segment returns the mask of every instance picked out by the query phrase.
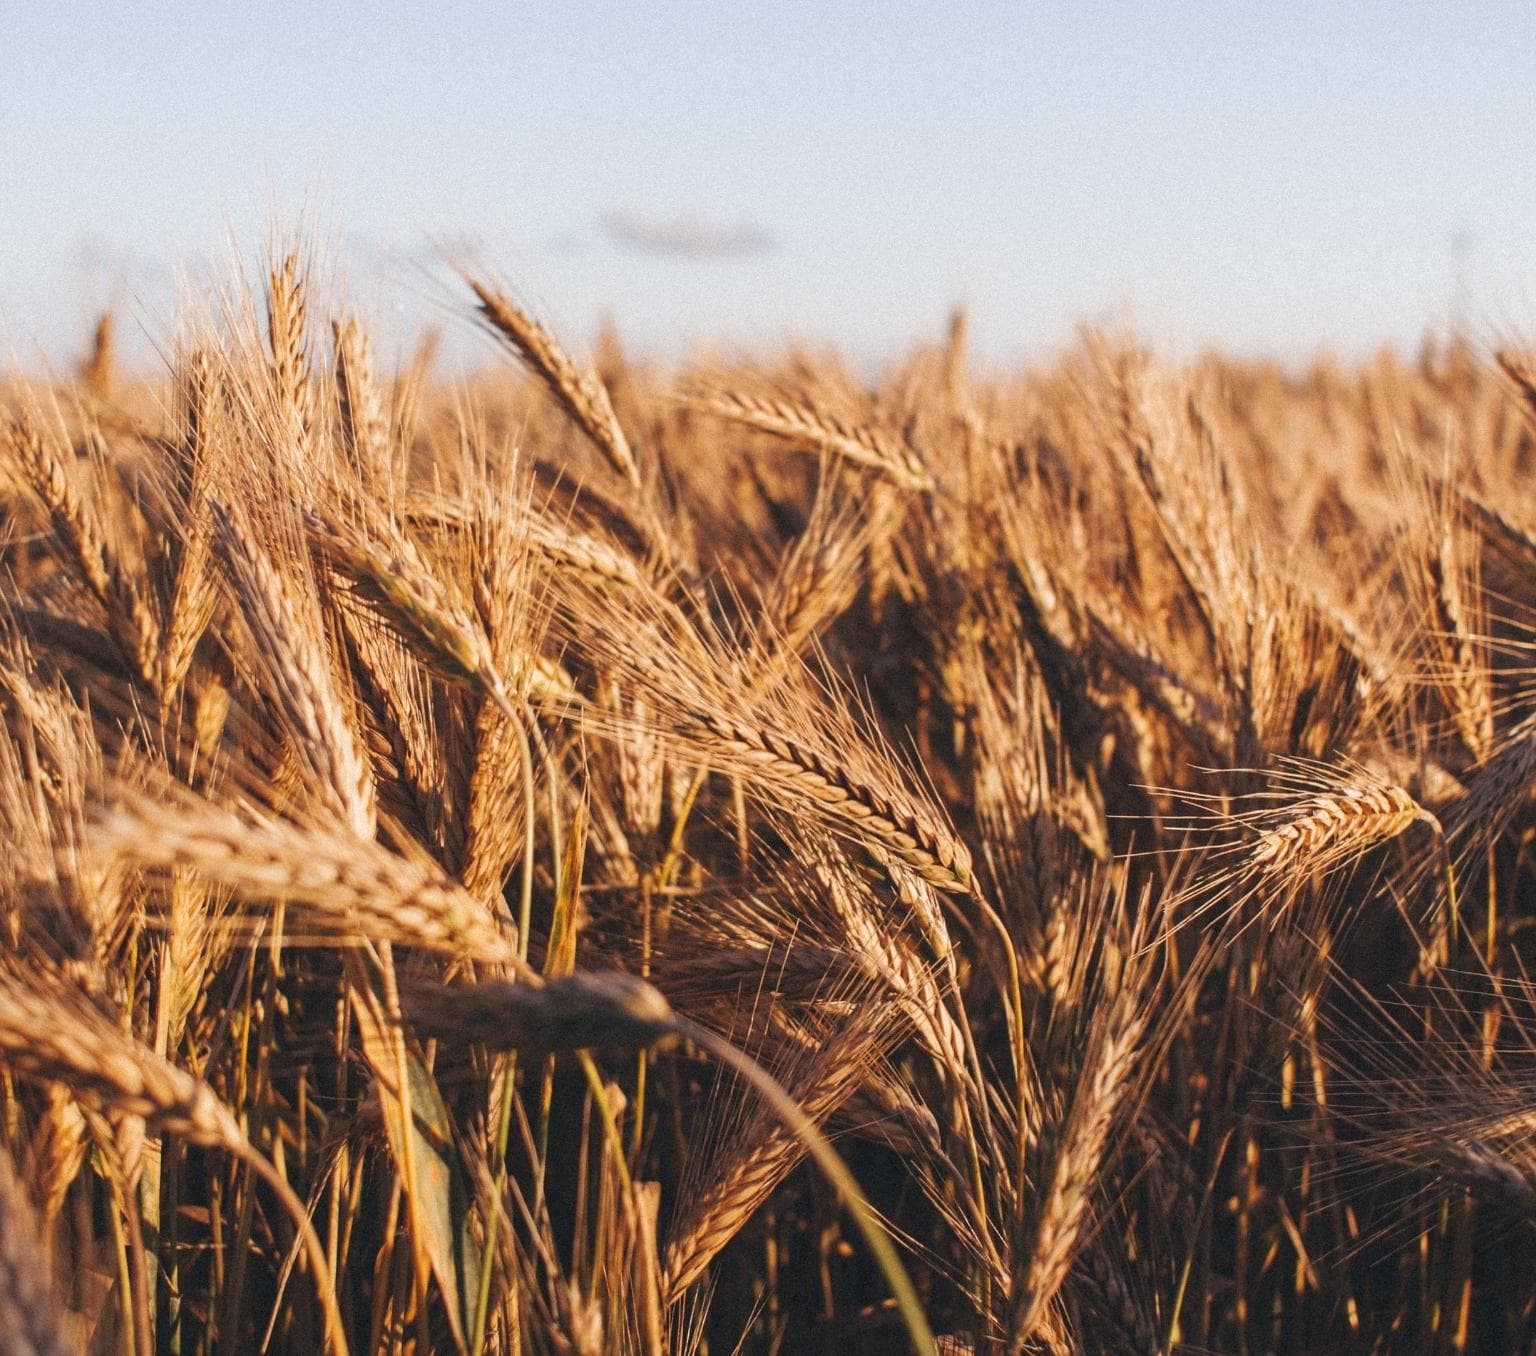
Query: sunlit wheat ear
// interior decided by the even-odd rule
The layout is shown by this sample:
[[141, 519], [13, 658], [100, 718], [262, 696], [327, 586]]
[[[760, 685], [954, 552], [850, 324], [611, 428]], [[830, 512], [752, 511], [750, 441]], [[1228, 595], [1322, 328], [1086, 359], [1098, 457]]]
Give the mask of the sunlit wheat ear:
[[11, 1070], [30, 1078], [64, 1083], [91, 1106], [141, 1117], [152, 1126], [205, 1147], [244, 1150], [244, 1142], [236, 1122], [208, 1086], [124, 1036], [93, 1008], [55, 984], [48, 993], [35, 977], [20, 978], [10, 965], [0, 970], [0, 1058]]
[[109, 400], [119, 383], [120, 375], [117, 364], [116, 314], [109, 308], [100, 314], [93, 332], [91, 348], [80, 370], [80, 378], [89, 393], [98, 400]]
[[1092, 638], [1106, 660], [1155, 710], [1165, 713], [1188, 738], [1194, 748], [1229, 752], [1230, 738], [1225, 716], [1210, 697], [1188, 686], [1167, 660], [1156, 653], [1152, 641], [1128, 618], [1113, 597], [1107, 594], [1089, 603], [1086, 609]]
[[897, 434], [875, 427], [847, 422], [807, 400], [797, 401], [739, 391], [702, 388], [686, 392], [681, 398], [686, 405], [815, 451], [822, 451], [868, 469], [902, 489], [921, 492], [933, 490], [934, 478], [912, 449]]
[[209, 501], [217, 475], [217, 456], [224, 446], [218, 434], [224, 378], [218, 362], [203, 348], [190, 353], [177, 376], [184, 427], [174, 466], [174, 509], [178, 539], [174, 577], [165, 582], [165, 634], [160, 655], [162, 699], [169, 699], [180, 691], [192, 666], [196, 649], [212, 620], [218, 593], [216, 577], [211, 567], [212, 523]]
[[308, 360], [306, 349], [307, 312], [304, 279], [300, 276], [298, 255], [290, 253], [271, 269], [268, 280], [267, 303], [269, 358], [280, 433], [284, 441], [281, 453], [295, 467], [300, 465], [300, 454], [307, 441], [311, 416], [309, 407]]
[[[310, 537], [365, 602], [396, 627], [423, 652], [423, 656], [451, 674], [476, 686], [510, 716], [515, 711], [507, 681], [497, 668], [487, 635], [467, 609], [454, 601], [427, 568], [407, 539], [397, 536], [388, 548], [361, 531], [319, 514], [307, 515]], [[531, 665], [529, 673], [539, 676], [537, 665]]]
[[227, 572], [232, 592], [255, 645], [252, 659], [260, 667], [264, 693], [285, 724], [318, 792], [332, 801], [360, 836], [371, 836], [376, 822], [375, 786], [353, 715], [327, 649], [324, 626], [313, 595], [292, 584], [231, 507], [216, 499], [211, 502], [215, 544]]
[[835, 824], [844, 824], [888, 851], [931, 884], [950, 891], [969, 889], [971, 878], [971, 854], [959, 837], [895, 788], [882, 788], [857, 778], [842, 761], [781, 731], [754, 727], [716, 711], [693, 711], [687, 730], [724, 766], [738, 766], [746, 773], [780, 785]]
[[1261, 830], [1251, 849], [1250, 861], [1265, 873], [1278, 874], [1293, 867], [1325, 871], [1399, 835], [1415, 823], [1426, 823], [1439, 835], [1440, 823], [1402, 788], [1393, 786], [1355, 786], [1301, 800], [1289, 818]]
[[92, 853], [162, 874], [185, 870], [222, 886], [254, 905], [281, 899], [299, 907], [288, 927], [289, 935], [342, 945], [389, 941], [450, 955], [507, 965], [523, 970], [509, 923], [493, 924], [486, 907], [419, 851], [405, 857], [371, 838], [361, 838], [343, 824], [297, 826], [269, 816], [234, 813], [172, 788], [160, 787], [156, 795], [124, 788], [96, 811], [91, 840]]
[[1495, 357], [1498, 366], [1506, 378], [1510, 381], [1530, 412], [1536, 415], [1536, 368], [1532, 367], [1526, 356], [1506, 348], [1496, 352]]
[[[557, 569], [573, 571], [591, 583], [626, 588], [641, 588], [645, 582], [645, 572], [633, 558], [609, 542], [541, 512], [531, 510], [515, 517], [515, 529], [524, 535], [528, 549]], [[410, 500], [406, 515], [411, 522], [440, 533], [468, 531], [473, 525], [473, 514], [460, 505], [436, 496], [419, 496]]]
[[375, 379], [371, 344], [367, 333], [354, 318], [333, 323], [334, 372], [344, 448], [360, 481], [382, 496], [392, 477], [389, 421], [382, 393]]
[[1390, 461], [1392, 484], [1411, 528], [1397, 543], [1398, 569], [1413, 613], [1422, 616], [1421, 662], [1428, 669], [1421, 681], [1438, 694], [1467, 750], [1478, 763], [1487, 760], [1494, 741], [1494, 681], [1487, 641], [1488, 621], [1481, 566], [1483, 544], [1449, 483], [1449, 451], [1439, 473], [1418, 462], [1407, 447], [1398, 446]]
[[639, 469], [605, 387], [596, 376], [583, 375], [550, 332], [489, 283], [464, 275], [479, 304], [478, 311], [485, 325], [502, 340], [542, 379], [552, 395], [625, 479], [638, 488], [640, 482]]
[[874, 514], [857, 514], [845, 505], [835, 506], [830, 496], [819, 496], [805, 531], [785, 555], [776, 578], [765, 592], [763, 608], [768, 634], [787, 656], [802, 651], [817, 631], [847, 610], [864, 582], [867, 550], [881, 529]]
[[29, 1148], [28, 1165], [31, 1189], [41, 1215], [45, 1221], [52, 1221], [62, 1208], [67, 1193], [83, 1165], [89, 1147], [86, 1120], [78, 1104], [64, 1087], [54, 1084], [49, 1090], [40, 1125]]
[[[1227, 812], [1215, 810], [1205, 823], [1235, 830], [1237, 835], [1218, 846], [1215, 861], [1231, 861], [1211, 879], [1231, 880], [1249, 877], [1269, 882], [1325, 874], [1397, 837], [1418, 822], [1425, 825], [1443, 842], [1441, 822], [1406, 790], [1374, 774], [1363, 765], [1348, 760], [1336, 766], [1298, 759], [1283, 759], [1265, 775], [1272, 789], [1242, 795], [1230, 802], [1240, 808]], [[1190, 803], [1215, 805], [1217, 796], [1185, 791], [1179, 795]]]
[[857, 699], [846, 691], [819, 689], [797, 660], [774, 668], [765, 677], [740, 652], [684, 619], [664, 600], [651, 596], [620, 612], [621, 602], [605, 598], [576, 636], [617, 669], [631, 676], [654, 708], [656, 729], [712, 770], [742, 777], [749, 793], [796, 806], [848, 838], [867, 843], [874, 854], [886, 853], [938, 888], [958, 892], [970, 889], [972, 865], [969, 849], [932, 797], [927, 796], [885, 746], [876, 727], [856, 720]]

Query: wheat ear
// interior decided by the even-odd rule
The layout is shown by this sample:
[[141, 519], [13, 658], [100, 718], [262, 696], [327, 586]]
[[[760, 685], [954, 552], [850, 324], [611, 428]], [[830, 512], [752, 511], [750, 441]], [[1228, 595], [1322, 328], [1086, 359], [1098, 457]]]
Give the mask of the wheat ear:
[[485, 324], [511, 348], [543, 380], [553, 396], [618, 471], [634, 487], [641, 485], [638, 465], [614, 410], [607, 390], [595, 376], [584, 376], [546, 328], [517, 307], [503, 294], [486, 283], [465, 276], [477, 299], [479, 312]]
[[832, 455], [873, 471], [901, 489], [926, 493], [934, 489], [934, 478], [914, 452], [899, 436], [875, 426], [850, 423], [807, 401], [794, 401], [736, 391], [708, 391], [686, 394], [682, 401], [689, 406], [781, 439]]

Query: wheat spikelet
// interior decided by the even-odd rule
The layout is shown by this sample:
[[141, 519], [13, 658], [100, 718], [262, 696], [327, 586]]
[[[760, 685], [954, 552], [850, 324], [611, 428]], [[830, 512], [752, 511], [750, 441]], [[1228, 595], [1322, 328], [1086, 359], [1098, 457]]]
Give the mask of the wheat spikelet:
[[289, 253], [268, 274], [267, 305], [269, 352], [282, 460], [301, 469], [301, 451], [307, 444], [310, 421], [307, 353], [305, 349], [306, 308], [304, 284], [300, 276], [297, 254]]
[[489, 284], [464, 276], [478, 301], [480, 317], [499, 336], [539, 375], [560, 404], [625, 479], [638, 488], [640, 484], [639, 469], [606, 390], [598, 379], [583, 375], [549, 332]]
[[[641, 588], [645, 582], [644, 571], [628, 554], [606, 541], [547, 514], [530, 511], [516, 516], [516, 528], [530, 549], [556, 567], [573, 571], [590, 582], [624, 588]], [[409, 501], [406, 517], [412, 522], [430, 526], [436, 530], [467, 530], [472, 524], [472, 515], [460, 506], [438, 498], [418, 496]]]
[[1461, 486], [1447, 487], [1456, 497], [1458, 508], [1483, 534], [1488, 541], [1519, 567], [1527, 571], [1536, 570], [1536, 540], [1526, 528], [1511, 520], [1507, 513], [1477, 494]]
[[427, 662], [413, 652], [396, 629], [377, 625], [375, 615], [344, 605], [338, 609], [351, 677], [361, 710], [370, 759], [392, 815], [414, 828], [423, 841], [446, 843], [449, 822], [462, 806], [452, 793], [448, 751], [442, 745], [435, 724]]
[[291, 729], [306, 766], [317, 777], [317, 790], [331, 799], [360, 836], [372, 836], [375, 815], [373, 779], [350, 712], [338, 688], [330, 659], [324, 651], [315, 621], [304, 616], [300, 603], [268, 557], [224, 504], [216, 500], [211, 502], [216, 541], [268, 680], [263, 686]]
[[[1445, 523], [1439, 535], [1438, 548], [1429, 558], [1430, 575], [1443, 621], [1443, 639], [1449, 661], [1443, 680], [1452, 695], [1452, 716], [1469, 750], [1479, 762], [1489, 757], [1494, 737], [1493, 699], [1487, 666], [1479, 651], [1476, 634], [1449, 523]], [[1468, 581], [1475, 588], [1475, 577]]]
[[62, 1208], [67, 1191], [75, 1180], [84, 1162], [88, 1147], [85, 1118], [78, 1105], [63, 1087], [55, 1084], [49, 1088], [41, 1122], [34, 1136], [29, 1155], [29, 1168], [34, 1196], [41, 1218], [51, 1222]]
[[418, 1032], [459, 1045], [478, 1044], [497, 1050], [522, 1050], [542, 1053], [596, 1048], [615, 1049], [648, 1047], [670, 1036], [676, 1019], [668, 1002], [650, 982], [621, 972], [578, 972], [554, 978], [539, 985], [494, 981], [448, 986], [406, 983], [401, 990], [405, 1017]]
[[[956, 1087], [971, 1084], [964, 1034], [945, 1001], [945, 976], [952, 979], [955, 949], [933, 894], [920, 877], [901, 879], [908, 874], [898, 868], [897, 897], [908, 908], [937, 963], [924, 960], [897, 911], [881, 903], [831, 843], [818, 843], [803, 827], [797, 830], [797, 855], [812, 868], [804, 882], [796, 882], [797, 890], [825, 900], [835, 920], [835, 940], [849, 952], [856, 969], [898, 1006], [920, 1042]], [[809, 916], [810, 906], [800, 906]]]
[[[750, 1118], [733, 1141], [721, 1149], [711, 1180], [689, 1193], [681, 1212], [672, 1222], [663, 1263], [664, 1291], [672, 1304], [701, 1277], [715, 1256], [742, 1228], [785, 1175], [803, 1158], [806, 1147], [776, 1118], [760, 1112]], [[866, 1064], [882, 1042], [881, 1025], [890, 1026], [879, 1004], [871, 1004], [844, 1029], [802, 1061], [787, 1087], [810, 1121], [819, 1125], [847, 1100], [862, 1080]]]
[[113, 310], [107, 309], [99, 316], [93, 332], [91, 349], [81, 369], [81, 379], [89, 393], [98, 400], [107, 400], [112, 396], [118, 383], [115, 340], [116, 318]]
[[901, 489], [918, 492], [932, 491], [936, 482], [906, 442], [883, 430], [863, 424], [851, 424], [806, 401], [794, 402], [780, 398], [743, 392], [710, 390], [684, 396], [684, 404], [809, 448], [822, 451], [874, 471]]
[[1492, 677], [1485, 651], [1479, 539], [1471, 539], [1449, 480], [1407, 462], [1406, 448], [1398, 454], [1405, 464], [1395, 470], [1414, 514], [1416, 531], [1405, 535], [1400, 545], [1401, 571], [1413, 595], [1433, 622], [1425, 628], [1424, 645], [1432, 661], [1431, 681], [1440, 691], [1463, 742], [1476, 761], [1488, 758], [1494, 735]]
[[1117, 998], [1110, 1011], [1097, 1020], [1069, 1111], [1050, 1155], [1050, 1165], [1028, 1256], [1013, 1294], [1009, 1344], [1015, 1352], [1040, 1327], [1081, 1245], [1083, 1229], [1099, 1180], [1102, 1161], [1118, 1116], [1131, 1089], [1131, 1077], [1146, 1023], [1136, 995]]
[[1119, 1331], [1115, 1334], [1128, 1352], [1155, 1353], [1160, 1349], [1162, 1335], [1152, 1317], [1128, 1288], [1120, 1265], [1112, 1262], [1103, 1240], [1096, 1240], [1086, 1248], [1085, 1264], [1077, 1269], [1091, 1283], [1090, 1304], [1092, 1312], [1102, 1321], [1106, 1319]]
[[1291, 869], [1324, 869], [1358, 855], [1376, 845], [1395, 838], [1416, 822], [1426, 822], [1439, 834], [1439, 822], [1402, 788], [1388, 785], [1351, 786], [1303, 799], [1285, 820], [1261, 831], [1250, 850], [1250, 861], [1258, 868], [1275, 875]]
[[102, 607], [112, 639], [140, 678], [152, 682], [160, 631], [148, 601], [116, 551], [108, 542], [96, 509], [84, 498], [51, 438], [47, 438], [28, 420], [13, 418], [7, 421], [3, 441], [15, 462], [21, 478], [44, 509], [55, 538], [67, 554], [68, 562]]
[[[857, 725], [841, 693], [819, 694], [788, 659], [747, 678], [754, 650], [742, 656], [725, 649], [667, 598], [653, 591], [621, 600], [577, 589], [564, 604], [567, 614], [579, 609], [581, 623], [573, 638], [631, 677], [656, 710], [659, 729], [690, 755], [717, 771], [743, 777], [749, 788], [783, 797], [845, 834], [913, 869], [925, 882], [952, 891], [970, 888], [970, 850], [939, 813], [906, 788], [892, 760]], [[589, 707], [586, 713], [598, 729], [602, 711]]]
[[[660, 738], [648, 725], [646, 704], [643, 697], [635, 697], [627, 704], [632, 727], [628, 733], [620, 733], [616, 740], [619, 766], [618, 771], [622, 818], [626, 832], [632, 835], [652, 836], [661, 824], [665, 787], [666, 759]], [[602, 695], [604, 705], [622, 716], [627, 706], [618, 683], [609, 680]]]
[[1515, 387], [1530, 413], [1536, 414], [1536, 376], [1525, 357], [1509, 349], [1504, 349], [1495, 353], [1495, 361], [1504, 375]]
[[199, 349], [189, 357], [181, 382], [186, 429], [176, 466], [180, 505], [184, 516], [179, 524], [177, 561], [164, 607], [165, 633], [159, 658], [161, 695], [166, 701], [180, 689], [191, 667], [197, 645], [212, 618], [217, 594], [211, 563], [212, 524], [209, 505], [214, 470], [213, 461], [218, 440], [216, 424], [223, 383], [217, 366], [207, 351]]
[[919, 805], [893, 788], [879, 788], [854, 776], [847, 766], [836, 764], [818, 750], [781, 731], [752, 727], [721, 712], [695, 711], [689, 714], [684, 730], [695, 734], [708, 753], [752, 776], [762, 778], [823, 815], [832, 825], [850, 828], [891, 853], [929, 883], [946, 890], [965, 890], [970, 886], [971, 855], [963, 842]]
[[418, 411], [441, 346], [441, 332], [434, 327], [423, 332], [416, 345], [409, 362], [394, 382], [391, 434], [393, 444], [408, 451], [414, 444], [418, 433]]
[[1088, 613], [1092, 638], [1106, 659], [1154, 708], [1166, 714], [1196, 747], [1221, 750], [1228, 744], [1222, 718], [1208, 698], [1188, 688], [1169, 665], [1155, 654], [1151, 641], [1136, 630], [1112, 602], [1104, 598], [1089, 605]]
[[236, 814], [162, 786], [158, 798], [125, 790], [97, 812], [91, 840], [95, 853], [156, 871], [188, 870], [253, 902], [285, 900], [305, 907], [304, 919], [295, 919], [289, 932], [302, 937], [307, 925], [316, 937], [352, 944], [384, 940], [521, 968], [514, 942], [487, 915], [486, 908], [434, 864], [417, 856], [405, 857], [342, 827], [298, 826], [251, 814]]
[[1514, 725], [1489, 759], [1469, 778], [1464, 792], [1444, 808], [1448, 834], [1462, 856], [1469, 857], [1494, 841], [1523, 805], [1536, 781], [1536, 714], [1526, 716]]
[[381, 488], [389, 484], [391, 473], [388, 419], [381, 394], [374, 377], [371, 344], [367, 334], [353, 318], [333, 323], [334, 370], [344, 447], [359, 479], [365, 486]]
[[625, 588], [640, 588], [643, 584], [643, 572], [631, 557], [597, 537], [577, 531], [561, 523], [536, 514], [527, 519], [527, 540], [532, 548], [558, 566], [574, 570], [597, 582]]
[[[1411, 1139], [1411, 1146], [1400, 1151], [1403, 1157], [1420, 1165], [1432, 1165], [1465, 1184], [1473, 1191], [1504, 1203], [1528, 1220], [1536, 1220], [1536, 1163], [1517, 1164], [1507, 1152], [1502, 1152], [1474, 1135], [1447, 1127], [1442, 1130], [1415, 1133]], [[1524, 1129], [1526, 1142], [1536, 1126], [1536, 1119], [1527, 1113]], [[1379, 1153], [1383, 1146], [1379, 1142], [1375, 1147]]]
[[96, 1011], [58, 986], [45, 990], [37, 975], [23, 980], [9, 964], [0, 970], [0, 1061], [24, 1077], [64, 1083], [78, 1097], [99, 1108], [142, 1118], [149, 1126], [199, 1145], [245, 1153], [245, 1142], [234, 1119], [206, 1085], [126, 1037]]
[[344, 572], [363, 597], [448, 672], [474, 684], [510, 715], [513, 709], [509, 691], [495, 663], [485, 633], [465, 609], [455, 603], [428, 570], [406, 538], [398, 537], [386, 548], [357, 529], [344, 527], [322, 514], [307, 515], [309, 535], [336, 568]]
[[866, 553], [877, 538], [894, 530], [897, 514], [887, 501], [885, 512], [873, 511], [860, 514], [834, 506], [831, 495], [818, 495], [810, 522], [783, 559], [776, 578], [766, 592], [763, 605], [768, 634], [787, 655], [801, 651], [816, 632], [850, 607], [866, 577]]
[[[511, 864], [526, 848], [526, 829], [534, 808], [527, 803], [533, 763], [533, 745], [541, 740], [538, 730], [526, 713], [517, 719], [488, 702], [475, 713], [469, 737], [470, 758], [466, 761], [462, 824], [464, 844], [460, 875], [470, 892], [490, 898], [500, 892]], [[542, 655], [543, 619], [535, 605], [526, 537], [520, 532], [522, 517], [498, 511], [501, 498], [488, 482], [479, 489], [482, 499], [473, 515], [473, 529], [461, 544], [472, 552], [470, 585], [477, 615], [485, 630], [493, 664], [501, 671], [528, 674], [527, 655], [564, 680], [551, 683], [536, 666], [531, 679], [520, 679], [537, 702], [548, 703], [558, 688], [562, 704], [574, 696], [574, 684], [565, 671]]]

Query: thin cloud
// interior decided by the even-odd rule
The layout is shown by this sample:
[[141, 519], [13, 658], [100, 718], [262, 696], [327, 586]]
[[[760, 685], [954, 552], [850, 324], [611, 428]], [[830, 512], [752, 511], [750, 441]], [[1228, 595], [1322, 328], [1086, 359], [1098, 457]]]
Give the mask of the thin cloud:
[[690, 216], [666, 220], [651, 218], [628, 208], [613, 208], [602, 216], [603, 226], [610, 238], [628, 247], [651, 253], [693, 258], [703, 258], [758, 254], [772, 249], [772, 239], [764, 230], [749, 224], [730, 226]]

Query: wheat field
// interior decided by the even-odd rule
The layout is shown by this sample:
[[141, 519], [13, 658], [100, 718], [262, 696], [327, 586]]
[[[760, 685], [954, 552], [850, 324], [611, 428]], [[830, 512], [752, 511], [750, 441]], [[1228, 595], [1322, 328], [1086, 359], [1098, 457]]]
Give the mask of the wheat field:
[[1536, 366], [1462, 343], [1300, 372], [1213, 357], [1173, 365], [1121, 336], [1090, 334], [1054, 364], [984, 376], [968, 358], [964, 320], [869, 383], [830, 353], [647, 365], [606, 335], [588, 364], [480, 270], [454, 278], [454, 304], [501, 348], [469, 382], [435, 379], [432, 346], [387, 366], [310, 253], [275, 251], [269, 271], [162, 338], [159, 370], [121, 372], [107, 316], [77, 377], [10, 376], [0, 388], [0, 1341], [5, 1352], [700, 1353], [1340, 1353], [1536, 1351], [1536, 992], [1530, 977], [1536, 770]]

